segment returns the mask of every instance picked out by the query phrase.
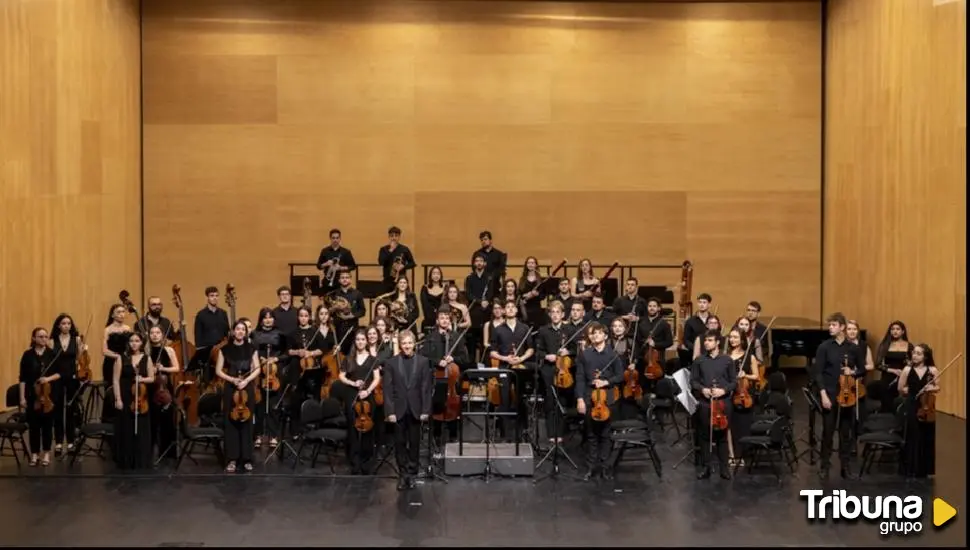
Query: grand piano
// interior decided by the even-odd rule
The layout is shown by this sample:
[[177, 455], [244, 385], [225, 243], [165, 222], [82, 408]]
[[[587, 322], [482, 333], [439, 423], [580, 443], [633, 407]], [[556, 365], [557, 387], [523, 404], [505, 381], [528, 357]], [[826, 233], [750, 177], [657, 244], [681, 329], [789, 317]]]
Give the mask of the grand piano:
[[[772, 328], [769, 335], [771, 346], [771, 365], [777, 368], [781, 367], [780, 360], [782, 356], [806, 358], [806, 365], [798, 365], [798, 369], [810, 365], [814, 359], [817, 349], [821, 343], [830, 338], [827, 328], [817, 328], [819, 323], [806, 319], [786, 319], [783, 325], [780, 318]], [[867, 342], [866, 330], [862, 329], [860, 333], [860, 341]]]

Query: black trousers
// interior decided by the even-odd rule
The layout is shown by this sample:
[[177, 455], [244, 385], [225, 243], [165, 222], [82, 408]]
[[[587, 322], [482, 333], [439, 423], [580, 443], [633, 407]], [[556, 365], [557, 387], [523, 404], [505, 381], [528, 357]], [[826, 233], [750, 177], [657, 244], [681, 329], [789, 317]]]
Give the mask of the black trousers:
[[562, 437], [565, 431], [565, 420], [562, 415], [559, 404], [563, 410], [568, 409], [570, 403], [575, 401], [575, 387], [566, 389], [554, 387], [554, 381], [557, 370], [555, 364], [551, 364], [543, 360], [541, 367], [541, 375], [546, 390], [545, 407], [546, 419], [545, 419], [548, 438], [557, 438]]
[[53, 436], [54, 412], [46, 414], [34, 410], [33, 403], [28, 402], [27, 417], [27, 422], [29, 429], [29, 444], [31, 453], [47, 452], [51, 451]]
[[408, 412], [404, 412], [397, 420], [395, 428], [395, 442], [396, 460], [400, 475], [405, 477], [417, 475], [419, 466], [419, 458], [421, 427], [421, 421]]
[[[256, 418], [255, 433], [256, 437], [261, 437], [278, 438], [282, 435], [280, 431], [279, 413], [276, 409], [281, 395], [281, 391], [268, 391], [264, 388], [262, 391], [262, 401], [255, 405], [255, 414]], [[267, 411], [267, 401], [269, 405]]]
[[820, 459], [822, 469], [830, 467], [833, 450], [835, 434], [838, 430], [839, 438], [839, 453], [840, 466], [845, 467], [850, 466], [854, 441], [853, 436], [855, 421], [855, 407], [841, 407], [833, 400], [832, 407], [827, 410], [823, 409], [822, 416], [823, 424]]
[[227, 462], [238, 461], [244, 463], [251, 463], [253, 456], [253, 434], [254, 428], [252, 420], [244, 422], [236, 422], [229, 419], [227, 414], [224, 427], [225, 435], [225, 454]]
[[[54, 414], [54, 440], [59, 444], [63, 442], [71, 443], [75, 440], [77, 431], [81, 424], [81, 396], [74, 397], [80, 387], [80, 382], [71, 378], [58, 388], [56, 406]], [[73, 403], [68, 404], [73, 397]]]
[[176, 458], [175, 446], [169, 447], [176, 440], [175, 417], [175, 403], [171, 404], [164, 409], [152, 402], [151, 411], [152, 439], [154, 444], [157, 448], [159, 454], [167, 452], [166, 456], [169, 458]]
[[609, 420], [602, 422], [594, 420], [591, 415], [592, 406], [587, 403], [587, 414], [585, 418], [587, 453], [587, 465], [590, 470], [601, 470], [606, 466], [612, 449], [611, 432], [612, 420], [616, 413], [617, 406], [611, 406], [611, 414]]
[[[711, 409], [709, 403], [701, 402], [698, 406], [695, 419], [696, 435], [699, 441], [700, 451], [700, 459], [697, 465], [699, 471], [703, 472], [711, 468], [712, 462], [712, 445], [722, 472], [728, 469], [728, 450], [727, 430], [711, 430]], [[725, 404], [727, 410], [728, 418], [732, 419], [730, 405]]]

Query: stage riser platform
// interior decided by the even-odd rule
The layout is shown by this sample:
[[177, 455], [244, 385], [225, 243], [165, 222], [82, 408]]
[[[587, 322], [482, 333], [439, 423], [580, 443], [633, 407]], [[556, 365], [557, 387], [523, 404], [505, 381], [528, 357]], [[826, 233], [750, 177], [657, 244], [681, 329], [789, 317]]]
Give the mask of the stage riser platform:
[[[488, 461], [491, 466], [490, 473], [495, 475], [506, 476], [526, 477], [534, 475], [535, 461], [531, 446], [527, 444], [519, 444], [519, 455], [515, 454], [515, 444], [492, 444], [488, 452]], [[486, 444], [477, 443], [473, 444], [465, 443], [459, 455], [459, 443], [450, 443], [445, 446], [444, 463], [444, 474], [450, 476], [473, 476], [484, 475], [486, 470]]]

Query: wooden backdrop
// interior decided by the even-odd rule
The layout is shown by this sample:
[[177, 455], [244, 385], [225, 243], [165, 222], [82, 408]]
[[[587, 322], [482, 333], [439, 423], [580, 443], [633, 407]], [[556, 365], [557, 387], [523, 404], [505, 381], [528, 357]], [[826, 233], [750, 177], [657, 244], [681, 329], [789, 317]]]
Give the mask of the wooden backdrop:
[[[934, 348], [936, 362], [943, 363], [965, 349], [966, 283], [966, 46], [965, 2], [945, 3], [903, 0], [864, 1], [838, 0], [830, 1], [826, 136], [825, 245], [825, 311], [840, 310], [866, 324], [878, 341], [892, 320], [905, 321], [913, 342], [927, 342]], [[959, 364], [946, 373], [938, 403], [938, 408], [965, 418], [965, 367]]]
[[70, 313], [82, 330], [91, 322], [92, 361], [100, 379], [100, 341], [110, 305], [125, 286], [137, 301], [141, 280], [140, 186], [139, 17], [137, 0], [6, 0], [0, 3], [0, 264], [0, 381], [4, 390], [17, 381], [20, 355], [29, 345], [30, 332], [36, 325], [49, 329], [60, 312]]
[[[144, 10], [145, 223], [147, 292], [166, 295], [175, 281], [183, 286], [190, 315], [202, 307], [204, 286], [235, 284], [242, 314], [253, 315], [259, 306], [275, 303], [275, 287], [286, 281], [288, 261], [315, 261], [331, 227], [339, 227], [358, 262], [374, 262], [390, 225], [400, 225], [420, 264], [467, 262], [485, 228], [516, 265], [530, 253], [549, 263], [589, 256], [596, 264], [696, 262], [695, 292], [712, 292], [726, 318], [740, 314], [747, 300], [759, 299], [769, 315], [820, 318], [821, 37], [819, 3], [658, 3], [624, 4], [541, 2], [325, 2], [241, 0], [210, 2], [147, 1]], [[656, 274], [648, 283], [674, 285], [680, 269]]]

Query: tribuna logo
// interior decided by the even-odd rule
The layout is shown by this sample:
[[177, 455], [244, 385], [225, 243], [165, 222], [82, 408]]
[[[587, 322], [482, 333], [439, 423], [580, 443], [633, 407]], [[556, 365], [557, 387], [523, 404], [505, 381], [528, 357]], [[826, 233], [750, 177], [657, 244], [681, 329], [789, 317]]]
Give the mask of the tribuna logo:
[[807, 497], [807, 519], [811, 521], [826, 520], [842, 520], [853, 521], [861, 519], [879, 523], [879, 530], [882, 535], [905, 535], [922, 532], [923, 499], [917, 496], [864, 496], [860, 497], [848, 495], [845, 490], [833, 490], [827, 496], [823, 490], [800, 490], [800, 497]]

